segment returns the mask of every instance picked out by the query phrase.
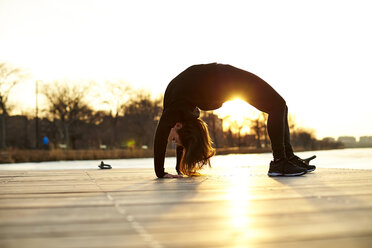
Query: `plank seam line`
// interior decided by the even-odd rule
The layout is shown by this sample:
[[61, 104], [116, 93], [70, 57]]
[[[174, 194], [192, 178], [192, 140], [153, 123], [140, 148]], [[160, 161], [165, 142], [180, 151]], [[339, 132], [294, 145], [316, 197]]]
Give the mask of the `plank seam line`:
[[85, 171], [86, 174], [94, 184], [98, 187], [100, 191], [104, 193], [108, 200], [111, 201], [115, 208], [117, 212], [123, 216], [131, 225], [134, 230], [139, 234], [148, 245], [149, 247], [154, 248], [163, 248], [163, 247], [159, 242], [155, 240], [151, 234], [147, 232], [145, 228], [138, 222], [135, 219], [132, 215], [128, 214], [124, 208], [120, 206], [120, 205], [112, 196], [112, 195], [102, 189], [100, 185], [97, 182], [88, 172], [89, 171]]
[[4, 185], [8, 183], [9, 182], [13, 182], [15, 178], [21, 177], [25, 175], [26, 173], [27, 172], [22, 172], [22, 175], [11, 176], [11, 175], [9, 176], [1, 176], [2, 179], [4, 177], [5, 179], [4, 181], [0, 182], [0, 184], [4, 184]]

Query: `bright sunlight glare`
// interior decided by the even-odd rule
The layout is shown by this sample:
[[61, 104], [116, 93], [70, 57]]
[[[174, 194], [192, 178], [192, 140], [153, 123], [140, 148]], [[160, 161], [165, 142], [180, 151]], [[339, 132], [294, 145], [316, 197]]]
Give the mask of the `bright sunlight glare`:
[[[235, 98], [235, 99], [225, 102], [222, 106], [222, 107], [214, 111], [218, 116], [224, 120], [224, 129], [227, 129], [231, 127], [233, 123], [235, 123], [240, 126], [243, 125], [245, 121], [250, 120], [256, 119], [260, 116], [259, 115], [261, 112], [252, 106], [250, 105], [245, 101], [239, 98]], [[250, 130], [242, 130], [242, 132], [247, 132]]]

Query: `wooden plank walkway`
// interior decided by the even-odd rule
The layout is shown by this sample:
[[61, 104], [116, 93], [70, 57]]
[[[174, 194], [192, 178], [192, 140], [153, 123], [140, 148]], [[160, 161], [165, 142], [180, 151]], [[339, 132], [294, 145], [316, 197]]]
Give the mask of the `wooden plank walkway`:
[[0, 171], [0, 247], [38, 247], [108, 247], [173, 247], [302, 247], [372, 247], [372, 170], [320, 169], [301, 177], [289, 178], [271, 178], [266, 175], [268, 167], [264, 166], [218, 169], [207, 170], [203, 176], [191, 178], [173, 179], [156, 179], [152, 169], [73, 170], [53, 171]]

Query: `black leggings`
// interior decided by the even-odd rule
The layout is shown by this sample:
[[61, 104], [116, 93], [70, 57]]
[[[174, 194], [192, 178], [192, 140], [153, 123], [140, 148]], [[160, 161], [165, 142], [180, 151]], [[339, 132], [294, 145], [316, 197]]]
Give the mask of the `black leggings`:
[[259, 110], [268, 114], [267, 128], [271, 143], [274, 159], [289, 158], [294, 155], [292, 147], [290, 143], [290, 137], [288, 121], [288, 108], [284, 99], [266, 82], [257, 76], [251, 73], [229, 65], [223, 65], [219, 64], [217, 68], [219, 80], [222, 80], [228, 89], [226, 93], [226, 101], [231, 99], [234, 97], [240, 97]]
[[284, 108], [278, 109], [270, 113], [268, 117], [267, 126], [268, 133], [271, 141], [274, 159], [289, 158], [294, 156], [293, 150], [290, 141], [290, 135], [288, 121], [288, 108], [285, 104]]

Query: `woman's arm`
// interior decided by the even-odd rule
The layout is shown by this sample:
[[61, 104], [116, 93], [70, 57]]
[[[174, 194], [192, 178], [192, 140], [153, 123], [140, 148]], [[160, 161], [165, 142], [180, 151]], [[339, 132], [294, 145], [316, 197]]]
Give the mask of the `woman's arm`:
[[159, 178], [163, 178], [166, 173], [164, 170], [164, 163], [168, 136], [171, 128], [171, 126], [167, 124], [164, 118], [164, 116], [163, 115], [160, 119], [159, 123], [156, 130], [154, 142], [154, 169], [157, 177]]
[[154, 145], [154, 167], [157, 178], [178, 178], [183, 176], [181, 175], [173, 175], [168, 173], [164, 171], [164, 165], [166, 149], [168, 141], [168, 137], [171, 129], [175, 124], [177, 120], [177, 115], [169, 111], [165, 111], [161, 117], [155, 134]]

